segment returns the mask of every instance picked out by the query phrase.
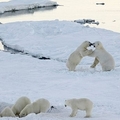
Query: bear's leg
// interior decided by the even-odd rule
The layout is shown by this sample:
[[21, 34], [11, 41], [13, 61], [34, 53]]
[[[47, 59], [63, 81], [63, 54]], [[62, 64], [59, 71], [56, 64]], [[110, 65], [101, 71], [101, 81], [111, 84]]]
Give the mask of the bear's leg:
[[73, 110], [72, 108], [72, 114], [71, 112], [70, 117], [72, 117], [76, 116], [78, 110], [76, 109]]
[[96, 66], [99, 62], [99, 61], [96, 57], [92, 65], [89, 67], [93, 68], [97, 67]]
[[69, 71], [75, 71], [76, 66], [75, 65], [71, 65], [69, 68]]
[[102, 66], [102, 71], [111, 71], [111, 69], [107, 68], [104, 66]]
[[86, 111], [86, 115], [85, 118], [90, 117], [91, 117], [91, 109], [87, 109]]
[[68, 61], [66, 64], [67, 68], [68, 66], [69, 71], [75, 71], [75, 69], [76, 65], [75, 65], [71, 63], [71, 65]]

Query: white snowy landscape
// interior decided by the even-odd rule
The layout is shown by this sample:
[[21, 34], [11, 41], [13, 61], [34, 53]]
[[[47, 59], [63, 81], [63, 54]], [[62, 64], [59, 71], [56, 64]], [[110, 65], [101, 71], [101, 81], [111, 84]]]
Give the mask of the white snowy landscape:
[[[38, 21], [34, 22], [30, 21], [24, 22], [16, 22], [12, 23], [0, 24], [0, 37], [2, 40], [3, 44], [10, 48], [20, 51], [22, 52], [17, 54], [12, 54], [4, 50], [0, 51], [0, 109], [0, 113], [5, 105], [10, 106], [16, 102], [16, 100], [22, 96], [26, 96], [31, 99], [32, 102], [40, 98], [44, 98], [48, 99], [55, 108], [45, 113], [36, 114], [32, 113], [27, 116], [22, 118], [16, 117], [15, 118], [9, 117], [1, 117], [0, 120], [53, 120], [81, 120], [85, 119], [96, 120], [120, 120], [120, 69], [120, 33], [118, 33], [104, 29], [94, 28], [88, 26], [84, 26], [74, 22], [54, 20], [52, 21]], [[102, 71], [100, 64], [94, 69], [90, 67], [94, 60], [94, 58], [88, 57], [84, 57], [80, 63], [77, 67], [75, 72], [69, 71], [66, 66], [66, 61], [70, 54], [85, 40], [92, 42], [101, 41], [106, 50], [112, 55], [115, 61], [115, 69], [111, 71], [105, 72]], [[72, 98], [87, 98], [93, 101], [94, 105], [91, 118], [84, 118], [86, 112], [78, 110], [77, 116], [73, 117], [69, 117], [72, 108], [64, 106], [66, 99], [70, 99]], [[45, 60], [37, 59], [41, 57], [46, 57], [51, 59]], [[18, 2], [22, 0], [18, 0]]]

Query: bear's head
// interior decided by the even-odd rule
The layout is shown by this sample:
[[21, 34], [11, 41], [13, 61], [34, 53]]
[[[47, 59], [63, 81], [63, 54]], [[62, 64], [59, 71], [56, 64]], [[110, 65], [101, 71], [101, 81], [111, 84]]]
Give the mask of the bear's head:
[[26, 107], [20, 112], [19, 117], [23, 117], [27, 116], [27, 112]]
[[93, 43], [93, 46], [97, 49], [102, 49], [103, 47], [102, 43], [99, 41], [95, 41], [97, 42]]
[[94, 44], [92, 44], [92, 43], [88, 41], [84, 41], [81, 45], [82, 48], [86, 48]]
[[65, 107], [72, 105], [70, 104], [70, 100], [65, 100]]

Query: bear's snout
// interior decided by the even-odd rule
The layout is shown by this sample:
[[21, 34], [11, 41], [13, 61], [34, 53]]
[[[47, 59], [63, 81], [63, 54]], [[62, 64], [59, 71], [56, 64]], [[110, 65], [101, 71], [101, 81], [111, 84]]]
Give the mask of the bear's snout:
[[94, 44], [90, 42], [89, 41], [89, 46], [92, 46]]
[[93, 47], [95, 47], [95, 43], [92, 43]]
[[64, 106], [67, 107], [67, 105]]
[[51, 110], [56, 107], [52, 106], [51, 105]]

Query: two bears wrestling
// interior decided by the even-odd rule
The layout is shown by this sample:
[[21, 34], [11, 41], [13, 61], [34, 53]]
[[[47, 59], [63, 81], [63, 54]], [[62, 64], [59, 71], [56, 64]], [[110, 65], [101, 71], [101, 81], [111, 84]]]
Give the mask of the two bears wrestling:
[[[30, 99], [24, 96], [22, 97], [20, 97], [12, 107], [13, 108], [7, 107], [5, 107], [0, 114], [0, 117], [16, 117], [14, 116], [24, 117], [31, 113], [33, 113], [37, 114], [42, 112], [43, 113], [48, 112], [46, 111], [55, 107], [51, 106], [50, 107], [50, 102], [46, 99], [42, 98], [35, 101], [36, 102], [31, 103]], [[72, 111], [72, 114], [71, 112], [70, 117], [72, 117], [76, 116], [78, 110], [81, 110], [86, 111], [86, 116], [84, 117], [91, 117], [91, 113], [92, 111], [93, 105], [92, 101], [86, 98], [82, 98], [80, 99], [71, 99], [65, 100], [65, 107], [67, 106], [71, 107]]]
[[[95, 59], [92, 65], [91, 64], [92, 69], [93, 67], [94, 69], [99, 62], [101, 66], [103, 71], [109, 71], [115, 68], [115, 62], [113, 58], [105, 49], [100, 41], [96, 41], [95, 43], [92, 43], [88, 41], [84, 41], [69, 57], [66, 63], [67, 68], [68, 66], [69, 71], [75, 71], [76, 66], [80, 63], [81, 59], [86, 56], [93, 57], [95, 57]], [[91, 50], [89, 50], [86, 48], [90, 46], [94, 46], [95, 48], [94, 52], [91, 48]]]

